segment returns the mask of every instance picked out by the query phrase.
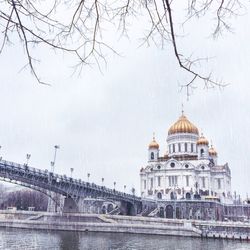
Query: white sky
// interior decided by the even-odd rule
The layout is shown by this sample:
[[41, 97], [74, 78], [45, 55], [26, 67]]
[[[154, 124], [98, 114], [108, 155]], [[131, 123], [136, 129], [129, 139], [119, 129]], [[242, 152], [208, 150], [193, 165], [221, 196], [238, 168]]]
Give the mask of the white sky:
[[[181, 71], [172, 52], [172, 48], [168, 46], [163, 50], [153, 47], [155, 46], [138, 48], [138, 39], [144, 25], [135, 24], [130, 34], [130, 40], [122, 39], [117, 42], [118, 50], [124, 54], [122, 58], [109, 53], [107, 69], [101, 74], [96, 66], [84, 68], [80, 77], [71, 75], [74, 62], [70, 56], [57, 54], [43, 48], [34, 50], [35, 56], [41, 59], [41, 63], [36, 65], [39, 73], [45, 81], [52, 83], [51, 87], [39, 85], [27, 70], [19, 71], [26, 63], [23, 47], [17, 44], [6, 48], [0, 59], [0, 95], [1, 101], [0, 144], [2, 148], [0, 152], [4, 159], [21, 163], [25, 162], [26, 152], [31, 154], [30, 166], [49, 170], [53, 157], [55, 144], [60, 145], [55, 170], [61, 174], [70, 174], [70, 167], [74, 168], [74, 177], [87, 180], [87, 173], [91, 174], [90, 180], [101, 184], [101, 178], [105, 177], [105, 184], [112, 187], [115, 180], [117, 189], [122, 189], [125, 183], [129, 189], [135, 187], [139, 195], [139, 170], [147, 161], [147, 147], [155, 131], [157, 140], [160, 144], [161, 154], [165, 153], [167, 132], [169, 128], [178, 118], [181, 112], [181, 104], [184, 103], [185, 114], [213, 143], [218, 152], [220, 165], [228, 162], [232, 172], [232, 189], [245, 196], [249, 189], [250, 173], [249, 169], [250, 155], [250, 97], [249, 76], [250, 54], [250, 30], [247, 26], [250, 22], [250, 14], [232, 20], [234, 33], [228, 33], [216, 40], [209, 38], [213, 23], [206, 20], [194, 21], [185, 27], [185, 37], [178, 40], [181, 53], [188, 55], [192, 53], [198, 56], [209, 56], [214, 58], [198, 70], [207, 72], [211, 69], [218, 78], [231, 84], [224, 89], [205, 89], [197, 82], [197, 87], [188, 102], [184, 91], [180, 92], [179, 85], [187, 82], [190, 76]], [[110, 34], [110, 40], [117, 39]]]

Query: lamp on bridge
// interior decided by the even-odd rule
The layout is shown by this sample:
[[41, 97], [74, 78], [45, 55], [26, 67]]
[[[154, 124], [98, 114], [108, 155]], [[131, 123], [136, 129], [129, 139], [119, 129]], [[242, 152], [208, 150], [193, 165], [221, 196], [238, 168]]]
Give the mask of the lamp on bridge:
[[26, 166], [28, 166], [28, 163], [30, 159], [31, 155], [32, 154], [26, 154]]
[[71, 175], [71, 179], [73, 174], [74, 169], [75, 168], [70, 168]]
[[131, 190], [133, 195], [135, 195], [135, 188], [133, 186], [132, 190]]

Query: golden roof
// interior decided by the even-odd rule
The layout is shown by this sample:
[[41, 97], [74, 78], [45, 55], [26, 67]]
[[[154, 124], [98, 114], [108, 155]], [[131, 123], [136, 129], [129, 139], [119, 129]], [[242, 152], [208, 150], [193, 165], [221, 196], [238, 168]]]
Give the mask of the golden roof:
[[217, 156], [217, 152], [213, 147], [212, 145], [209, 149], [209, 155], [212, 156]]
[[207, 139], [202, 135], [204, 134], [201, 134], [201, 135], [197, 141], [197, 145], [208, 145], [209, 143]]
[[154, 136], [153, 135], [153, 140], [151, 142], [148, 147], [150, 148], [148, 149], [159, 149], [159, 145], [156, 141]]
[[199, 132], [196, 126], [191, 123], [183, 113], [178, 120], [178, 121], [173, 124], [170, 128], [168, 132], [168, 135], [179, 133], [188, 133], [199, 134]]

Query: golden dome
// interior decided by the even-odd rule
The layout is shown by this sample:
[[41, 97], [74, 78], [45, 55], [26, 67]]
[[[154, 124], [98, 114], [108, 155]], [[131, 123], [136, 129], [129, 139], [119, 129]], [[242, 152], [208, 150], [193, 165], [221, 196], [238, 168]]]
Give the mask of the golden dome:
[[208, 141], [203, 135], [202, 133], [201, 135], [197, 141], [197, 145], [207, 145], [208, 147], [209, 142]]
[[217, 156], [217, 152], [213, 147], [212, 145], [209, 149], [209, 155], [212, 156]]
[[188, 133], [199, 134], [199, 132], [196, 126], [191, 123], [186, 117], [183, 113], [178, 120], [178, 121], [173, 124], [170, 128], [168, 132], [168, 135], [179, 133]]
[[153, 140], [151, 142], [148, 147], [150, 149], [159, 149], [159, 145], [156, 141], [154, 136], [153, 135]]

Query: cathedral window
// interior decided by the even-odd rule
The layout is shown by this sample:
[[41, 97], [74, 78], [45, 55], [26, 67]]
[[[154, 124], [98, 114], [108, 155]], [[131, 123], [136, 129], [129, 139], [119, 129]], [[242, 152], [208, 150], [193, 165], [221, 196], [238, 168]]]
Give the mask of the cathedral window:
[[194, 150], [194, 145], [195, 144], [191, 143], [191, 152], [195, 151]]
[[169, 144], [169, 153], [171, 153], [171, 146]]
[[200, 151], [200, 155], [201, 157], [204, 156], [204, 149], [201, 149]]
[[146, 180], [144, 180], [144, 189], [146, 189]]
[[173, 169], [175, 167], [175, 163], [173, 162], [172, 161], [170, 165]]
[[205, 188], [205, 177], [202, 177], [202, 188]]
[[189, 151], [187, 149], [187, 143], [185, 143], [185, 152]]
[[153, 178], [151, 178], [150, 181], [150, 187], [152, 190], [153, 186]]
[[175, 153], [175, 144], [173, 144], [173, 153]]
[[178, 151], [181, 152], [181, 145], [182, 144], [178, 143]]
[[189, 168], [189, 165], [187, 164], [185, 164], [185, 168]]
[[169, 186], [177, 186], [178, 184], [178, 180], [177, 182], [178, 178], [177, 176], [170, 176], [168, 177], [169, 181]]
[[186, 176], [186, 185], [188, 188], [189, 184], [189, 176]]
[[155, 159], [154, 158], [154, 154], [155, 153], [151, 152], [151, 160]]
[[221, 179], [218, 179], [218, 189], [221, 189]]
[[161, 176], [158, 176], [157, 180], [158, 178], [158, 185], [160, 188], [161, 184]]

